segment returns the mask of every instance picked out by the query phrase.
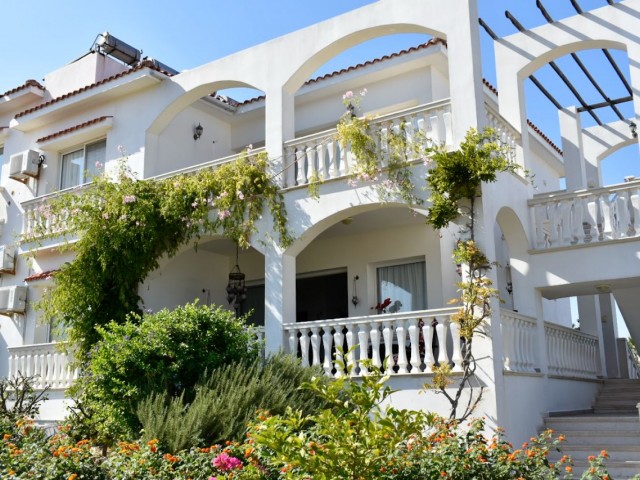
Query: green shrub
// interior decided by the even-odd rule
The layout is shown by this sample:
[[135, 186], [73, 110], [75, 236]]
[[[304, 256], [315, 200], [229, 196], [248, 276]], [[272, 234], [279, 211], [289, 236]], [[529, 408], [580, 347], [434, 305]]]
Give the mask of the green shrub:
[[288, 406], [308, 414], [314, 413], [324, 402], [311, 390], [299, 388], [304, 383], [310, 381], [313, 376], [324, 378], [320, 369], [303, 367], [298, 360], [288, 355], [280, 354], [271, 357], [264, 363], [256, 357], [253, 361], [236, 362], [215, 369], [195, 386], [195, 396], [192, 403], [186, 403], [184, 396], [174, 397], [165, 392], [151, 394], [140, 403], [137, 410], [138, 417], [143, 427], [145, 440], [157, 439], [173, 453], [195, 445], [210, 445], [228, 440], [242, 440], [248, 424], [258, 409], [267, 410], [274, 414], [283, 414]]
[[193, 387], [204, 372], [232, 362], [256, 358], [259, 346], [241, 320], [235, 319], [233, 313], [218, 307], [200, 306], [194, 303], [171, 310], [163, 310], [155, 314], [141, 317], [130, 316], [125, 324], [112, 323], [103, 328], [98, 329], [101, 339], [90, 352], [83, 366], [83, 373], [70, 392], [77, 402], [71, 418], [77, 430], [83, 435], [98, 439], [107, 444], [118, 438], [136, 438], [141, 426], [135, 412], [137, 403], [152, 393], [166, 392], [170, 397], [184, 395], [184, 401], [192, 402], [194, 393]]

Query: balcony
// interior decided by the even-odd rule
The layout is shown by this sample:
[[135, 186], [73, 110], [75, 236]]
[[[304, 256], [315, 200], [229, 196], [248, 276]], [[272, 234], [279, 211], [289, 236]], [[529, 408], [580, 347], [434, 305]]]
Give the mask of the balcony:
[[559, 192], [537, 195], [528, 202], [533, 219], [535, 235], [534, 250], [546, 250], [562, 247], [571, 247], [581, 245], [591, 245], [636, 238], [640, 237], [640, 180], [605, 187], [573, 192]]
[[[292, 187], [309, 184], [315, 177], [326, 181], [347, 176], [354, 161], [349, 146], [342, 148], [337, 138], [337, 129], [329, 130], [298, 138], [285, 143], [285, 150], [287, 162], [285, 166], [285, 187]], [[453, 146], [451, 107], [448, 99], [377, 117], [371, 122], [371, 129], [381, 151], [385, 151], [385, 141], [388, 132], [398, 132], [403, 125], [408, 138], [424, 138], [431, 145], [440, 145]], [[386, 166], [383, 152], [382, 157], [382, 167]]]
[[9, 360], [8, 378], [14, 377], [20, 374], [29, 377], [34, 377], [34, 388], [39, 391], [47, 387], [53, 389], [65, 389], [71, 386], [72, 382], [77, 378], [78, 372], [77, 368], [72, 367], [73, 360], [72, 355], [60, 349], [60, 344], [54, 343], [45, 343], [8, 348]]

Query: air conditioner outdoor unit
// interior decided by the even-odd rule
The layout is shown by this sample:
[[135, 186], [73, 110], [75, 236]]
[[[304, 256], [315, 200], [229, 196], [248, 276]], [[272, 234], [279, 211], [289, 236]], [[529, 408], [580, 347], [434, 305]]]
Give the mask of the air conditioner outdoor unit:
[[15, 274], [15, 247], [7, 245], [0, 245], [0, 273], [6, 273]]
[[0, 287], [0, 314], [20, 313], [24, 313], [26, 309], [27, 295], [28, 287], [24, 286], [11, 286], [9, 287]]
[[28, 150], [23, 152], [15, 154], [10, 157], [10, 171], [9, 176], [13, 179], [23, 181], [31, 177], [37, 177], [39, 173], [40, 155], [37, 151], [32, 150]]

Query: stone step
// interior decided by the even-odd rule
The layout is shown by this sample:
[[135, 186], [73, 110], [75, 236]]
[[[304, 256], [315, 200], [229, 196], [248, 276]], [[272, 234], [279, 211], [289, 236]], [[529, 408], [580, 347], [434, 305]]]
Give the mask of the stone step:
[[[605, 465], [610, 476], [616, 480], [630, 480], [640, 473], [640, 462], [628, 461], [616, 461], [609, 459], [606, 460]], [[579, 478], [589, 467], [589, 462], [586, 460], [574, 460], [573, 470], [574, 478]]]
[[[606, 448], [599, 445], [577, 445], [569, 443], [564, 443], [560, 445], [562, 453], [569, 455], [575, 460], [586, 460], [588, 456], [593, 455], [597, 456], [602, 450], [606, 450], [611, 461], [627, 461], [640, 462], [640, 445], [622, 445], [624, 444], [611, 445]], [[562, 455], [557, 451], [557, 454], [549, 455], [550, 459], [558, 460]], [[598, 439], [594, 439], [595, 444]]]
[[610, 431], [615, 430], [632, 431], [637, 432], [640, 436], [640, 420], [637, 414], [624, 416], [616, 415], [606, 415], [591, 414], [587, 415], [564, 416], [552, 417], [546, 417], [545, 422], [546, 428], [551, 428], [559, 433], [565, 433], [571, 431], [581, 431], [590, 430], [601, 431], [608, 430]]
[[636, 446], [640, 446], [640, 430], [631, 430], [607, 429], [605, 430], [584, 430], [568, 431], [564, 433], [566, 441], [561, 444], [561, 448], [565, 445], [587, 445], [592, 446], [597, 443], [598, 447], [602, 447], [597, 451], [606, 450], [617, 445]]

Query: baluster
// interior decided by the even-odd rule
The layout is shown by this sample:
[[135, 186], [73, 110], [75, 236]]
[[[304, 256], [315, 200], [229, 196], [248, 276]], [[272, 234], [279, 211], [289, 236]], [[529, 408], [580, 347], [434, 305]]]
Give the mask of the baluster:
[[318, 176], [318, 165], [320, 161], [317, 140], [307, 147], [307, 165], [308, 163], [307, 172], [307, 182], [309, 182], [313, 179], [316, 179]]
[[394, 373], [393, 369], [394, 363], [392, 351], [393, 341], [393, 325], [391, 321], [383, 321], [383, 337], [385, 349], [385, 357], [384, 363], [385, 369], [385, 373], [390, 374]]
[[598, 201], [599, 211], [598, 220], [599, 240], [601, 241], [608, 237], [613, 239], [612, 230], [613, 232], [611, 214], [612, 216], [610, 199], [607, 194], [603, 194], [599, 196]]
[[501, 320], [503, 344], [503, 369], [506, 371], [514, 371], [514, 361], [513, 357], [514, 343], [514, 332], [513, 319], [505, 315], [501, 315]]
[[359, 363], [360, 375], [365, 375], [369, 372], [366, 366], [366, 361], [369, 360], [368, 352], [369, 342], [369, 331], [370, 327], [366, 324], [361, 324], [358, 331], [359, 353]]
[[440, 321], [436, 327], [436, 333], [438, 338], [439, 348], [438, 364], [441, 365], [449, 364], [449, 356], [447, 350], [447, 334], [449, 321], [448, 319], [444, 319]]
[[585, 233], [584, 238], [585, 243], [590, 243], [593, 239], [594, 234], [597, 232], [596, 226], [597, 224], [597, 204], [593, 198], [589, 198], [586, 202], [586, 208], [584, 212], [583, 228]]
[[408, 365], [406, 351], [406, 339], [405, 320], [397, 320], [397, 326], [396, 330], [398, 346], [398, 373], [408, 373]]
[[584, 241], [584, 230], [583, 226], [584, 208], [584, 198], [577, 198], [573, 200], [571, 222], [572, 244], [576, 244]]
[[410, 357], [411, 373], [419, 373], [420, 371], [421, 361], [419, 349], [419, 336], [418, 319], [410, 319], [408, 329], [410, 345]]
[[291, 187], [296, 185], [296, 164], [297, 160], [296, 153], [296, 148], [292, 146], [288, 146], [286, 149], [286, 160], [285, 187]]
[[542, 249], [548, 247], [548, 241], [549, 221], [547, 217], [547, 204], [538, 204], [534, 206], [535, 227], [536, 235], [536, 244], [538, 248]]
[[353, 326], [347, 325], [347, 331], [346, 335], [347, 349], [346, 356], [347, 354], [347, 372], [352, 376], [356, 375], [355, 355], [354, 346], [354, 339]]
[[298, 337], [297, 335], [298, 331], [294, 328], [290, 328], [289, 331], [289, 353], [294, 356], [297, 356], [298, 348]]
[[571, 211], [572, 204], [572, 200], [566, 200], [559, 203], [558, 210], [559, 208], [560, 225], [561, 233], [559, 237], [561, 245], [568, 245], [572, 243]]
[[548, 232], [549, 238], [549, 242], [550, 246], [556, 246], [559, 244], [558, 237], [559, 239], [559, 234], [561, 218], [559, 214], [557, 202], [549, 205], [548, 212], [547, 210], [549, 221], [549, 228]]
[[8, 378], [11, 378], [16, 376], [15, 369], [16, 371], [16, 367], [15, 354], [12, 352], [9, 353], [8, 364]]
[[616, 199], [613, 205], [613, 238], [627, 237], [631, 236], [631, 222], [629, 206], [629, 191], [624, 191]]
[[309, 366], [309, 346], [310, 340], [308, 334], [310, 329], [306, 328], [300, 328], [301, 335], [299, 340], [300, 344], [301, 351], [302, 365], [305, 366]]
[[372, 364], [377, 368], [381, 370], [382, 364], [380, 356], [380, 331], [377, 323], [372, 323], [371, 326], [370, 334], [372, 353]]
[[445, 111], [443, 114], [443, 121], [445, 136], [444, 141], [446, 146], [452, 146], [454, 142], [453, 141], [453, 135], [452, 116], [450, 111]]
[[324, 179], [338, 178], [338, 168], [337, 161], [335, 144], [336, 142], [334, 138], [332, 138], [327, 140], [327, 143], [325, 149], [325, 154], [324, 171], [323, 175]]
[[320, 359], [320, 344], [319, 327], [311, 327], [311, 336], [312, 358], [312, 366], [316, 366], [321, 364]]
[[459, 325], [455, 322], [451, 322], [450, 325], [453, 344], [452, 362], [454, 363], [453, 372], [462, 372], [463, 370], [462, 363], [463, 365], [463, 360], [461, 350], [461, 342]]
[[517, 368], [520, 372], [528, 370], [527, 348], [527, 344], [526, 325], [522, 319], [516, 319], [515, 324], [516, 324], [517, 346], [518, 368]]
[[425, 372], [431, 372], [432, 368], [435, 363], [433, 352], [433, 328], [431, 324], [428, 320], [424, 324], [422, 328], [423, 337], [425, 345], [425, 357], [424, 355]]
[[332, 353], [332, 343], [333, 337], [331, 333], [331, 327], [324, 327], [324, 333], [322, 337], [323, 342], [324, 356], [323, 367], [327, 376], [331, 376], [333, 368]]
[[336, 378], [340, 377], [344, 375], [344, 353], [343, 349], [344, 341], [344, 336], [342, 332], [343, 328], [343, 325], [336, 325], [334, 333], [334, 342], [336, 350], [335, 357], [335, 366], [336, 372], [335, 376]]
[[434, 144], [438, 146], [442, 145], [444, 140], [444, 135], [441, 134], [440, 124], [439, 119], [437, 111], [435, 115], [429, 117], [430, 129], [431, 138]]
[[634, 189], [631, 193], [630, 198], [630, 212], [631, 220], [629, 230], [631, 236], [635, 236], [640, 234], [640, 196], [638, 190]]
[[301, 185], [306, 184], [305, 160], [306, 154], [306, 146], [299, 145], [295, 152], [296, 166], [296, 185]]

